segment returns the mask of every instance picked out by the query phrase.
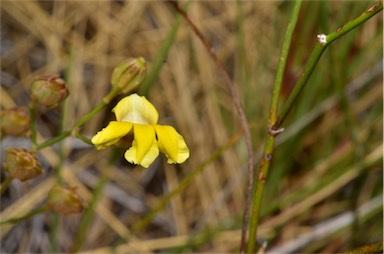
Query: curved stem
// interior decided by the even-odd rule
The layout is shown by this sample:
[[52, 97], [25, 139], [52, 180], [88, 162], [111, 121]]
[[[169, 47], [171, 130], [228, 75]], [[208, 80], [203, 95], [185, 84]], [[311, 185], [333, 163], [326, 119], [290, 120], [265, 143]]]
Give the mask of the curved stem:
[[323, 45], [318, 41], [317, 41], [313, 50], [310, 55], [309, 59], [303, 71], [295, 85], [287, 100], [284, 104], [282, 109], [278, 116], [277, 120], [272, 128], [276, 129], [280, 128], [282, 124], [286, 119], [289, 113], [297, 99], [299, 95], [305, 86], [318, 62], [321, 56], [325, 50], [328, 44]]
[[2, 194], [8, 187], [12, 181], [13, 179], [13, 177], [9, 176], [2, 182], [2, 183], [0, 187], [0, 194]]
[[[63, 132], [59, 135], [44, 142], [36, 146], [36, 150], [39, 150], [52, 145], [64, 139], [72, 134], [72, 132], [77, 130], [77, 129], [81, 127], [88, 121], [97, 113], [103, 109], [108, 103], [104, 100], [101, 102], [86, 115], [76, 122], [72, 128], [72, 129]], [[111, 97], [108, 95], [107, 95], [107, 96]]]
[[[247, 247], [247, 251], [251, 253], [255, 251], [256, 246], [255, 242], [257, 234], [257, 229], [258, 219], [260, 211], [265, 184], [268, 174], [272, 157], [274, 150], [275, 136], [283, 130], [281, 126], [291, 110], [299, 95], [307, 83], [308, 80], [323, 53], [328, 45], [345, 34], [363, 23], [383, 9], [383, 0], [381, 0], [373, 5], [359, 16], [338, 29], [334, 32], [328, 35], [318, 35], [318, 39], [306, 65], [293, 90], [289, 96], [280, 113], [277, 118], [273, 118], [277, 111], [277, 105], [278, 99], [275, 98], [279, 95], [278, 83], [275, 83], [270, 115], [267, 139], [265, 143], [264, 151], [258, 175], [254, 175], [256, 180], [253, 189], [252, 215], [250, 223], [250, 228], [249, 239]], [[275, 82], [279, 79], [276, 77]]]
[[279, 128], [285, 120], [291, 110], [293, 105], [306, 84], [308, 80], [319, 60], [326, 47], [336, 40], [360, 25], [372, 17], [383, 9], [383, 0], [380, 0], [370, 7], [360, 15], [351, 21], [340, 27], [336, 31], [331, 33], [327, 35], [318, 35], [318, 40], [302, 73], [294, 88], [289, 96], [282, 109], [278, 117], [278, 119], [274, 127]]
[[268, 121], [268, 134], [264, 149], [264, 156], [263, 156], [258, 174], [253, 175], [254, 181], [252, 189], [252, 201], [249, 230], [249, 236], [247, 244], [247, 253], [254, 253], [256, 248], [256, 242], [258, 221], [264, 189], [265, 183], [269, 168], [275, 141], [275, 137], [278, 133], [277, 130], [272, 130], [272, 128], [275, 124], [277, 117], [277, 113], [280, 96], [280, 92], [282, 85], [283, 76], [285, 67], [294, 30], [297, 22], [302, 1], [296, 1], [294, 6], [290, 21], [288, 25], [283, 44], [280, 58], [274, 82], [272, 98], [270, 109], [270, 113]]

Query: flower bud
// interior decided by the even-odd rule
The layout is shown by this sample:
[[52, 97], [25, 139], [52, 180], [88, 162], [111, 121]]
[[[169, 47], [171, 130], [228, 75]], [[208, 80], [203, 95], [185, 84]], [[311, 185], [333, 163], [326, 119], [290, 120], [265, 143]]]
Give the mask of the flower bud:
[[115, 68], [112, 75], [111, 82], [112, 86], [117, 89], [122, 93], [127, 93], [134, 90], [144, 79], [146, 74], [146, 60], [142, 57], [137, 58], [129, 58], [119, 63]]
[[54, 185], [50, 191], [48, 195], [48, 208], [52, 211], [59, 213], [63, 215], [67, 215], [76, 213], [80, 213], [83, 209], [82, 201], [80, 197], [76, 192], [76, 188], [67, 186], [58, 185]]
[[43, 76], [38, 79], [32, 83], [31, 90], [32, 94], [31, 95], [32, 100], [37, 103], [45, 106], [49, 108], [55, 107], [67, 98], [69, 94], [68, 90], [63, 79], [62, 79], [57, 75], [46, 75], [48, 76]]
[[21, 136], [26, 134], [29, 129], [30, 119], [27, 108], [21, 107], [16, 107], [16, 108], [4, 110], [0, 112], [0, 124], [1, 136], [5, 135], [16, 136]]
[[14, 178], [24, 181], [34, 178], [43, 173], [43, 171], [38, 160], [36, 156], [36, 152], [27, 150], [22, 148], [7, 148], [6, 151], [6, 155], [4, 165], [5, 170]]

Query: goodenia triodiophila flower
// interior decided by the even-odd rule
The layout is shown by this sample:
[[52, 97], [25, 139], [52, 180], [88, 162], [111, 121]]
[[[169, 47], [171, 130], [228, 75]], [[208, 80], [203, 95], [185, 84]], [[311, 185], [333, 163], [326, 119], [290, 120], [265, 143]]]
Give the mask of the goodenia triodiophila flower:
[[112, 111], [115, 113], [117, 121], [112, 121], [103, 129], [96, 134], [91, 140], [98, 150], [103, 149], [116, 143], [128, 135], [133, 134], [134, 138], [131, 147], [126, 151], [124, 156], [126, 160], [132, 163], [141, 165], [146, 168], [158, 157], [159, 150], [166, 155], [168, 163], [183, 163], [189, 156], [189, 150], [182, 136], [171, 126], [157, 124], [158, 120], [158, 113], [154, 106], [144, 97], [136, 94], [132, 94], [119, 101]]

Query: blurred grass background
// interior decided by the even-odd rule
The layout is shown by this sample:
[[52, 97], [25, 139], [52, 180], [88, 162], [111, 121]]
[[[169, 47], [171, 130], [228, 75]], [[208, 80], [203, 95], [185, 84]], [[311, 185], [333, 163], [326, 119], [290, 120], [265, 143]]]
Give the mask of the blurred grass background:
[[[148, 62], [148, 78], [138, 92], [146, 95], [159, 111], [160, 123], [173, 125], [184, 137], [191, 151], [191, 157], [186, 163], [178, 166], [166, 164], [162, 156], [147, 170], [124, 162], [122, 150], [111, 148], [101, 152], [71, 138], [54, 147], [41, 150], [40, 154], [46, 174], [28, 183], [14, 182], [1, 198], [2, 219], [25, 214], [42, 203], [55, 180], [52, 176], [55, 170], [61, 170], [65, 181], [76, 187], [90, 208], [82, 214], [63, 218], [53, 214], [43, 214], [15, 225], [2, 225], [1, 252], [34, 253], [84, 251], [88, 253], [168, 252], [237, 252], [239, 245], [246, 179], [246, 150], [232, 102], [216, 67], [203, 46], [183, 20], [166, 3], [151, 1], [1, 1], [1, 109], [29, 105], [29, 85], [38, 75], [58, 73], [65, 78], [71, 93], [62, 110], [40, 110], [38, 129], [43, 140], [56, 135], [62, 128], [67, 129], [96, 105], [110, 89], [109, 79], [114, 66], [124, 58], [143, 56]], [[383, 131], [383, 44], [383, 15], [379, 14], [331, 45], [322, 57], [297, 105], [285, 125], [286, 131], [279, 136], [265, 195], [259, 234], [261, 240], [269, 242], [267, 250], [286, 252], [341, 252], [360, 246], [383, 241], [383, 216], [382, 201], [383, 179], [382, 149]], [[290, 1], [191, 1], [186, 12], [208, 39], [237, 86], [250, 124], [255, 152], [259, 156], [264, 140], [273, 80], [292, 5]], [[372, 2], [326, 1], [304, 1], [290, 51], [284, 78], [283, 99], [289, 94], [313, 46], [317, 34], [330, 33], [365, 10]], [[187, 187], [167, 202], [150, 224], [140, 230], [137, 226], [165, 195], [176, 189], [185, 178], [200, 169]], [[112, 105], [83, 126], [81, 133], [90, 137], [113, 119]], [[26, 139], [4, 139], [1, 147], [28, 146]], [[359, 216], [352, 218], [349, 211], [359, 211]], [[298, 244], [296, 239], [308, 239]], [[216, 151], [226, 144], [225, 150]]]

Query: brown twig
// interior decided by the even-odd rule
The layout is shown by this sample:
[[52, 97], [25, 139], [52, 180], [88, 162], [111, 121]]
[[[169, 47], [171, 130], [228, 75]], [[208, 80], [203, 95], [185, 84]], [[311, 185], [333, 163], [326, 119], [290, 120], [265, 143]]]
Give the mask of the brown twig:
[[252, 144], [251, 136], [248, 124], [245, 113], [243, 108], [237, 91], [234, 84], [229, 76], [220, 60], [217, 56], [212, 47], [208, 41], [194, 23], [189, 18], [185, 11], [181, 9], [176, 1], [166, 1], [178, 12], [179, 12], [188, 23], [191, 27], [194, 32], [201, 41], [207, 50], [210, 56], [214, 61], [218, 68], [225, 81], [226, 86], [229, 91], [231, 96], [238, 115], [241, 127], [244, 134], [247, 148], [248, 158], [248, 172], [249, 178], [246, 193], [246, 206], [244, 212], [242, 229], [241, 238], [241, 246], [240, 248], [241, 252], [244, 252], [246, 241], [246, 235], [249, 216], [250, 198], [250, 194], [252, 191], [253, 180], [254, 170], [254, 160]]

